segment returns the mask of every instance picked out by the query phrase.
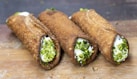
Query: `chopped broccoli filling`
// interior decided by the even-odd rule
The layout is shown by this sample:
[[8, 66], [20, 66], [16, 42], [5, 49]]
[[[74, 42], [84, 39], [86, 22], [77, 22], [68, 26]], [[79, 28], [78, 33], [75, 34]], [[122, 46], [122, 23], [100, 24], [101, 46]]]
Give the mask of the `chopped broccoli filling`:
[[122, 36], [121, 37], [118, 35], [117, 35], [114, 43], [113, 50], [113, 54], [114, 62], [115, 60], [118, 64], [119, 63], [123, 61], [125, 61], [125, 60], [128, 56], [128, 50], [129, 52], [128, 47], [128, 43], [126, 39]]
[[93, 52], [94, 54], [94, 52], [93, 48], [87, 40], [80, 38], [79, 37], [76, 41], [74, 52], [75, 53], [75, 57], [78, 63], [80, 63], [82, 65], [86, 64], [86, 60], [89, 59], [92, 54]]
[[41, 41], [40, 55], [42, 61], [46, 63], [53, 61], [53, 59], [54, 59], [56, 55], [56, 51], [54, 43], [50, 37], [48, 37], [44, 36]]
[[80, 8], [80, 11], [88, 11], [90, 9], [84, 8]]

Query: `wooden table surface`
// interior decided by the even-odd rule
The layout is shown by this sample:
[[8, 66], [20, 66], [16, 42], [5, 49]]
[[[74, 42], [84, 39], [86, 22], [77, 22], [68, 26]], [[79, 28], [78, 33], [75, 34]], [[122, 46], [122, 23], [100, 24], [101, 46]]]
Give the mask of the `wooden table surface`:
[[122, 64], [118, 66], [115, 66], [106, 61], [102, 55], [100, 53], [99, 55], [94, 62], [90, 63], [89, 65], [85, 67], [81, 67], [73, 65], [70, 60], [68, 56], [65, 54], [63, 54], [60, 64], [53, 69], [48, 71], [43, 70], [35, 61], [32, 57], [30, 53], [22, 44], [5, 24], [1, 24], [0, 27], [0, 79], [137, 79], [137, 53], [136, 55], [137, 47], [137, 20], [120, 20], [118, 21], [112, 21], [111, 23], [116, 27], [117, 31], [121, 33], [126, 36], [129, 42], [130, 48], [130, 55], [128, 60]]

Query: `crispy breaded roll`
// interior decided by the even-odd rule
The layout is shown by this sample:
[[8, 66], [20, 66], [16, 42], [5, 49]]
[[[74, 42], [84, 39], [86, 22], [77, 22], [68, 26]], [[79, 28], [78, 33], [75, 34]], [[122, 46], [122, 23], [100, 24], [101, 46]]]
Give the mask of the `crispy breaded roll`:
[[81, 10], [77, 12], [72, 15], [71, 20], [77, 24], [82, 30], [90, 36], [94, 38], [99, 46], [99, 49], [106, 59], [112, 63], [116, 64], [120, 64], [121, 62], [125, 61], [128, 56], [129, 52], [129, 45], [127, 40], [123, 35], [119, 34], [111, 24], [97, 13], [96, 14], [95, 10], [81, 9]]
[[54, 35], [37, 19], [31, 14], [27, 12], [19, 12], [11, 16], [7, 19], [7, 24], [8, 26], [15, 34], [21, 41], [32, 54], [33, 56], [36, 60], [43, 68], [47, 70], [51, 69], [56, 66], [59, 62], [60, 58], [60, 48], [59, 43], [56, 39]]
[[97, 46], [92, 39], [89, 39], [89, 38], [85, 33], [81, 31], [79, 27], [74, 24], [71, 20], [69, 20], [68, 16], [61, 12], [56, 10], [48, 9], [50, 10], [46, 10], [40, 13], [39, 16], [40, 21], [46, 25], [57, 38], [59, 42], [65, 53], [67, 53], [73, 62], [74, 63], [78, 65], [83, 66], [90, 63], [90, 62], [94, 60], [97, 54]]

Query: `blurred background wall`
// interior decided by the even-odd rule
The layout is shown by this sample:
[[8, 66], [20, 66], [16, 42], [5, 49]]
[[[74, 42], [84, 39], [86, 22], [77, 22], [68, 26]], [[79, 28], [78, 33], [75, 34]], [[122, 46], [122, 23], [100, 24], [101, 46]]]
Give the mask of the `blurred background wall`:
[[124, 20], [137, 19], [137, 0], [0, 0], [0, 24], [5, 24], [5, 19], [14, 13], [20, 11], [27, 11], [33, 13], [36, 17], [42, 11], [48, 8], [54, 7], [55, 8], [64, 12], [69, 16], [70, 15], [74, 12], [78, 10], [80, 9], [78, 8], [83, 8], [94, 9], [104, 17], [109, 20], [111, 21], [114, 20]]

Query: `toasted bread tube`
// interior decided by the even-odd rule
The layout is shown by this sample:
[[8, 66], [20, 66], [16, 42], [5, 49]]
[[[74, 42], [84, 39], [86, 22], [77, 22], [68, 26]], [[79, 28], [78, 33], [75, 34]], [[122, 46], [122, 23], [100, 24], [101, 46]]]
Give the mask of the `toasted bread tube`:
[[54, 68], [59, 62], [61, 53], [60, 55], [60, 48], [59, 43], [56, 39], [54, 35], [37, 19], [31, 14], [27, 12], [19, 12], [17, 13], [16, 13], [8, 18], [6, 22], [7, 22], [8, 27], [10, 28], [21, 41], [32, 54], [33, 56], [40, 65], [42, 67], [46, 70], [48, 70]]
[[97, 13], [93, 10], [81, 9], [82, 10], [75, 13], [71, 16], [71, 20], [76, 24], [86, 33], [90, 36], [94, 38], [92, 39], [95, 39], [99, 47], [99, 49], [104, 56], [107, 60], [114, 64], [119, 64], [127, 59], [129, 52], [129, 45], [127, 40], [123, 35], [119, 34], [111, 24]]
[[89, 38], [85, 33], [81, 31], [79, 27], [74, 24], [71, 20], [69, 20], [68, 16], [61, 12], [56, 10], [54, 10], [48, 9], [50, 10], [46, 10], [40, 13], [38, 18], [39, 18], [41, 22], [45, 24], [57, 38], [61, 46], [65, 53], [67, 53], [73, 62], [73, 63], [78, 65], [83, 66], [90, 63], [90, 62], [94, 60], [97, 54], [97, 46], [92, 39], [89, 39]]

